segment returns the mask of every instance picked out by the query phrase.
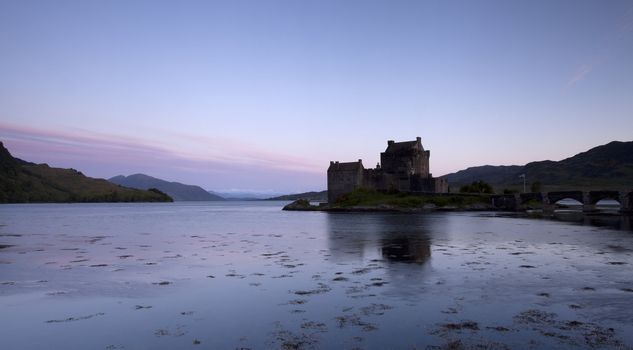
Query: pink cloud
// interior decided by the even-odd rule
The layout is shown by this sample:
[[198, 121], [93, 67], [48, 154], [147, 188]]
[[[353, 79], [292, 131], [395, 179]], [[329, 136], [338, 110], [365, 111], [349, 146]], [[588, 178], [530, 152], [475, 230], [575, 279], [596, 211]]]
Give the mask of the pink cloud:
[[633, 32], [633, 7], [630, 7], [622, 16], [619, 21], [619, 29], [622, 35], [627, 34], [631, 32]]
[[204, 146], [204, 154], [196, 153], [183, 150], [171, 150], [164, 147], [155, 145], [149, 140], [93, 132], [82, 130], [69, 131], [47, 130], [24, 126], [5, 124], [0, 123], [0, 136], [6, 139], [21, 140], [24, 146], [34, 151], [40, 151], [45, 144], [48, 150], [67, 151], [68, 155], [77, 155], [88, 156], [98, 154], [109, 155], [119, 158], [135, 159], [140, 156], [157, 159], [165, 158], [218, 163], [224, 163], [236, 165], [263, 165], [274, 168], [311, 172], [319, 171], [319, 167], [300, 158], [258, 150], [256, 147], [226, 140], [219, 140], [207, 137], [195, 135], [175, 134], [171, 135]]
[[566, 88], [568, 89], [572, 87], [584, 79], [593, 69], [595, 65], [590, 63], [586, 63], [579, 66], [576, 71], [566, 84]]
[[619, 45], [620, 41], [626, 38], [633, 30], [633, 7], [629, 7], [616, 22], [616, 32], [610, 35], [605, 38], [605, 47], [599, 56], [588, 62], [579, 65], [574, 73], [565, 85], [565, 89], [570, 89], [583, 80], [598, 66], [606, 61], [614, 45]]

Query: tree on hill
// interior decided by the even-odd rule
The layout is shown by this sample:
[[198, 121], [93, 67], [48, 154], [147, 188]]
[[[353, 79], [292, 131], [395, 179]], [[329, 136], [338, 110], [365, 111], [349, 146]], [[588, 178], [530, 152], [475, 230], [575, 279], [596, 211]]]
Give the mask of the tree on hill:
[[491, 185], [481, 180], [477, 181], [473, 181], [470, 185], [465, 185], [460, 188], [460, 193], [493, 193], [493, 189]]

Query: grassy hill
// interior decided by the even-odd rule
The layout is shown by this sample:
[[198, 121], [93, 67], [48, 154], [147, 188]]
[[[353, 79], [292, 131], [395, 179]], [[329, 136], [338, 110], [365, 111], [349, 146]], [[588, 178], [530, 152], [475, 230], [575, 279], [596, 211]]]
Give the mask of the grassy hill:
[[507, 189], [522, 190], [523, 182], [518, 175], [525, 174], [529, 191], [531, 183], [538, 182], [542, 183], [542, 191], [603, 189], [608, 190], [622, 190], [633, 189], [633, 142], [624, 142], [614, 141], [605, 145], [599, 146], [561, 161], [544, 161], [532, 162], [522, 166], [483, 166], [470, 168], [444, 176], [453, 190], [458, 190], [459, 186], [482, 180], [493, 185], [497, 192]]
[[176, 201], [221, 201], [225, 199], [222, 197], [208, 192], [198, 186], [192, 185], [188, 185], [176, 182], [170, 182], [143, 174], [134, 174], [126, 177], [127, 176], [120, 175], [109, 179], [108, 181], [122, 186], [139, 189], [144, 189], [155, 188], [167, 194]]
[[146, 191], [122, 187], [111, 183], [103, 179], [96, 179], [88, 177], [73, 169], [52, 168], [45, 164], [36, 164], [24, 161], [13, 157], [0, 141], [0, 203], [58, 202], [160, 202], [173, 201], [169, 196], [156, 189]]

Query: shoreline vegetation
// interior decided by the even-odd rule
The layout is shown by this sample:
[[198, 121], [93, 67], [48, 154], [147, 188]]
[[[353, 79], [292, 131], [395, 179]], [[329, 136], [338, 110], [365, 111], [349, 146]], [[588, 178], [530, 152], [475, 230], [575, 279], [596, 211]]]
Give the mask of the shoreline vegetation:
[[491, 204], [490, 195], [486, 194], [461, 194], [451, 193], [441, 194], [437, 193], [415, 194], [393, 191], [385, 192], [361, 188], [341, 197], [333, 206], [328, 204], [312, 205], [308, 199], [298, 199], [284, 207], [283, 210], [306, 211], [355, 212], [387, 211], [410, 212], [418, 212], [439, 210], [450, 211], [482, 211], [495, 210]]

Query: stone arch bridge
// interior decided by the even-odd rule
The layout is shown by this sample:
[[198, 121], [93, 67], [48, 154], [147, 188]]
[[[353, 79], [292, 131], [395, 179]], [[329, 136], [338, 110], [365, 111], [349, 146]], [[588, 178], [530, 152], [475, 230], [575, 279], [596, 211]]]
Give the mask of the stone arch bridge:
[[617, 201], [620, 205], [620, 212], [627, 213], [633, 213], [633, 191], [613, 191], [603, 190], [601, 191], [566, 191], [544, 192], [515, 194], [499, 195], [495, 195], [491, 196], [492, 204], [495, 208], [507, 210], [521, 210], [526, 208], [530, 202], [537, 202], [542, 204], [544, 211], [553, 211], [557, 202], [563, 199], [572, 199], [582, 203], [583, 211], [590, 212], [596, 210], [596, 205], [600, 200], [609, 199]]

